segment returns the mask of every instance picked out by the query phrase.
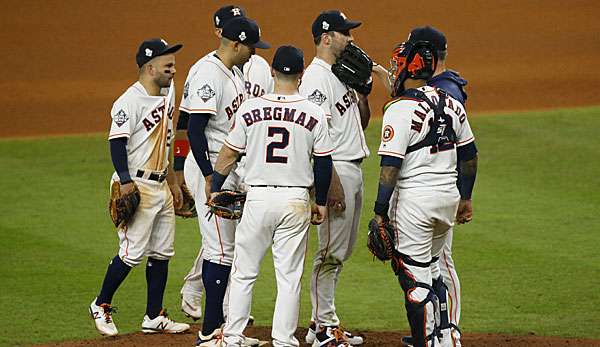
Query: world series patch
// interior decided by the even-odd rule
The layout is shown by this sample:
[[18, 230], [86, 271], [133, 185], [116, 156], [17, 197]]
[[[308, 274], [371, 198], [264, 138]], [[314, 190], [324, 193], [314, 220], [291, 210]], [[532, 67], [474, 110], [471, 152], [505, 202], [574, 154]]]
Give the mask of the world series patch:
[[204, 85], [204, 86], [199, 89], [198, 88], [197, 95], [205, 102], [206, 102], [216, 95], [216, 94], [212, 88], [207, 84]]
[[113, 120], [118, 127], [121, 127], [124, 123], [128, 121], [129, 119], [128, 115], [123, 111], [125, 110], [119, 110], [117, 114], [113, 117]]
[[327, 98], [322, 92], [317, 89], [313, 93], [308, 96], [308, 100], [320, 106], [325, 102]]
[[185, 99], [187, 99], [187, 98], [189, 94], [189, 82], [186, 82], [184, 85], [183, 94]]

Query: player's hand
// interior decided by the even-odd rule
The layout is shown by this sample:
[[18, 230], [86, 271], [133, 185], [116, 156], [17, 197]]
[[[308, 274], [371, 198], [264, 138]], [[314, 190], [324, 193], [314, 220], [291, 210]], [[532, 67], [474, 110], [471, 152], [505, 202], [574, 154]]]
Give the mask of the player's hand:
[[212, 175], [213, 174], [204, 177], [205, 181], [205, 190], [206, 200], [207, 202], [210, 201], [211, 193]]
[[125, 184], [121, 184], [120, 187], [120, 191], [122, 195], [125, 195], [130, 193], [133, 192], [134, 188], [134, 182], [132, 181]]
[[175, 183], [176, 184], [169, 184], [169, 187], [173, 197], [173, 201], [174, 207], [175, 209], [179, 209], [182, 208], [183, 204], [183, 196], [180, 185]]
[[324, 222], [324, 221], [327, 217], [327, 207], [314, 204], [311, 207], [311, 224], [316, 225], [318, 225]]
[[392, 91], [392, 86], [389, 72], [386, 68], [381, 65], [374, 62], [373, 67], [373, 71], [372, 69], [373, 74], [379, 78], [388, 92], [391, 93]]
[[328, 194], [328, 199], [327, 203], [334, 213], [339, 213], [337, 214], [344, 212], [346, 207], [345, 200], [345, 196], [343, 188], [339, 179], [337, 180], [332, 180]]
[[384, 217], [376, 214], [375, 213], [374, 218], [378, 224], [382, 224], [384, 221]]
[[467, 223], [471, 221], [473, 216], [473, 212], [471, 200], [460, 200], [457, 212], [456, 218], [456, 222], [459, 224], [463, 224]]

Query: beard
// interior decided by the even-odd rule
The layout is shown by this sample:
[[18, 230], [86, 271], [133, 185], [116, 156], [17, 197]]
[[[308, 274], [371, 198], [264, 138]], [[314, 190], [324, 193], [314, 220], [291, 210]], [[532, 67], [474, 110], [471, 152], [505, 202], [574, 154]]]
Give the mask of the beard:
[[171, 81], [173, 77], [165, 74], [159, 76], [155, 81], [157, 85], [161, 88], [165, 88], [170, 87]]

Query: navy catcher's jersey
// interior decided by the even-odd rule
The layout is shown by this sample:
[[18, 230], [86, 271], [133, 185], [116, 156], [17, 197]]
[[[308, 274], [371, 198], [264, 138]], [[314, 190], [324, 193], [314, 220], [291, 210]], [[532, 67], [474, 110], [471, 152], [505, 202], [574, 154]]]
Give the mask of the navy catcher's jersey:
[[447, 70], [442, 73], [433, 77], [428, 81], [428, 85], [442, 89], [448, 93], [451, 97], [457, 100], [464, 106], [467, 99], [467, 94], [464, 88], [468, 82], [456, 72], [451, 70]]

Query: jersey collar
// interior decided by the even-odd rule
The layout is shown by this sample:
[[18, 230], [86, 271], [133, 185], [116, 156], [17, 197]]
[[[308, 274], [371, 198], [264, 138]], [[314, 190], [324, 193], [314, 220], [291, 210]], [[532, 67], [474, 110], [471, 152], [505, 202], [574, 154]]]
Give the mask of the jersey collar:
[[305, 99], [304, 97], [298, 94], [289, 95], [285, 95], [270, 93], [272, 94], [266, 94], [260, 97], [262, 98], [262, 99], [274, 102], [285, 103], [296, 102]]
[[331, 70], [331, 65], [329, 64], [325, 61], [324, 60], [317, 57], [314, 57], [312, 63], [323, 66], [329, 70]]

